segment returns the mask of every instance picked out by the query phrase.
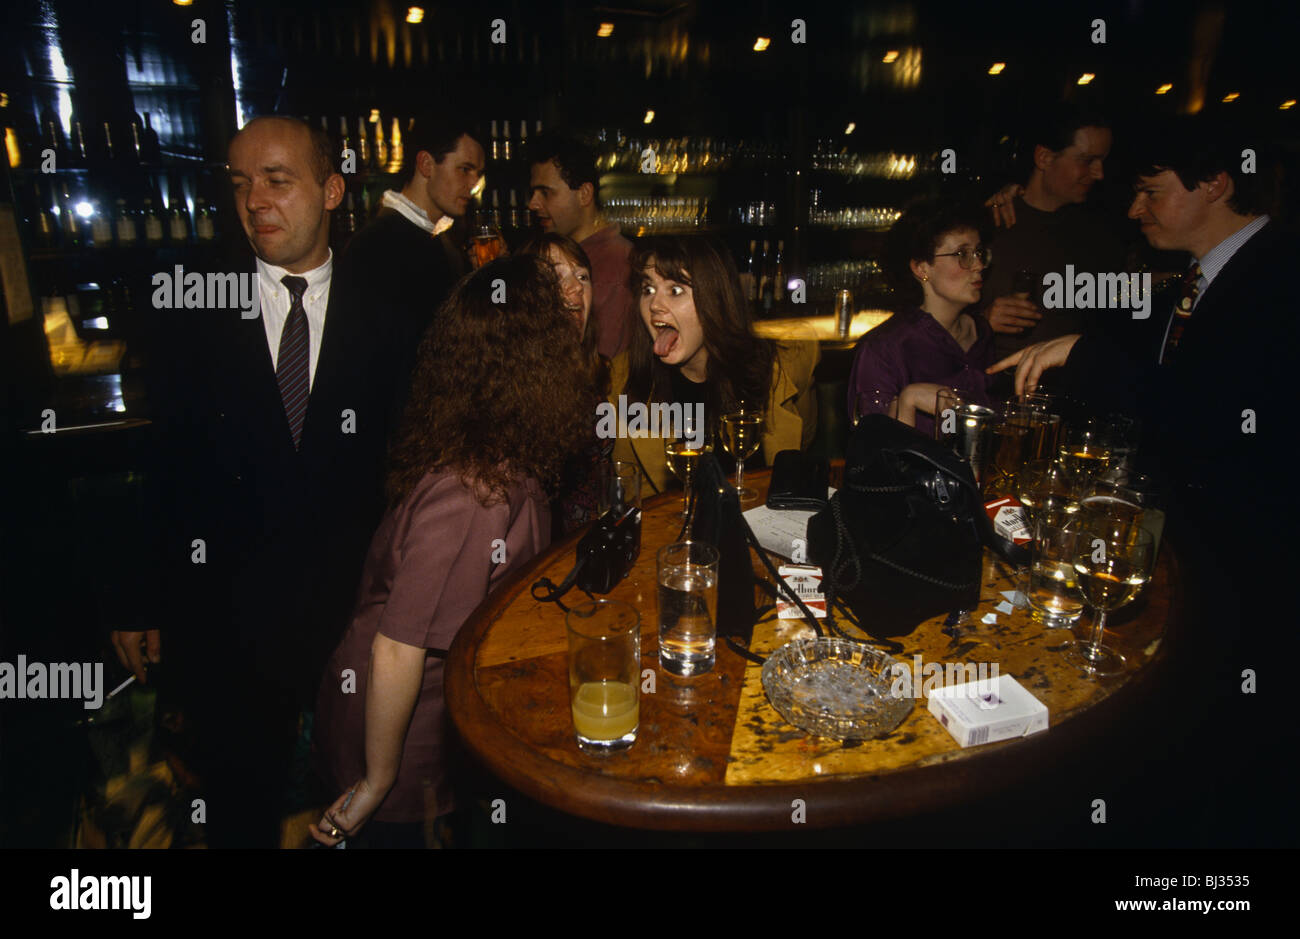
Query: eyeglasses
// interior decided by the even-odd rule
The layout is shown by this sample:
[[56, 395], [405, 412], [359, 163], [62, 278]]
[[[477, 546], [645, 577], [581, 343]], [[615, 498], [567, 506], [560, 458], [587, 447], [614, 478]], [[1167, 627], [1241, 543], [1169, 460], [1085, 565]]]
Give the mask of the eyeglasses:
[[990, 247], [980, 245], [973, 249], [963, 248], [955, 252], [934, 255], [934, 257], [956, 257], [961, 268], [967, 270], [972, 268], [974, 259], [978, 259], [982, 267], [988, 267], [991, 262], [992, 252]]

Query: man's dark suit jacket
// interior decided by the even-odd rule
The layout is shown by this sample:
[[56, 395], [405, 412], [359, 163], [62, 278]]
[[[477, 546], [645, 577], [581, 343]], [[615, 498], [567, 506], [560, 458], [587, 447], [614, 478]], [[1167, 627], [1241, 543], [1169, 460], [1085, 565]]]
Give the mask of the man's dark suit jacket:
[[[394, 317], [365, 303], [361, 288], [334, 267], [323, 335], [299, 451], [295, 451], [275, 378], [262, 318], [242, 319], [238, 310], [160, 311], [157, 332], [162, 360], [155, 397], [159, 435], [155, 468], [158, 547], [166, 577], [157, 614], [170, 649], [183, 653], [188, 673], [245, 671], [293, 690], [304, 703], [313, 700], [324, 662], [349, 622], [367, 547], [384, 509], [383, 474], [399, 389], [393, 369]], [[204, 541], [205, 563], [193, 563], [195, 539]], [[250, 258], [242, 269], [256, 272]]]
[[408, 383], [422, 337], [459, 278], [468, 272], [468, 265], [452, 244], [450, 231], [435, 238], [394, 210], [385, 209], [353, 236], [337, 261], [343, 276], [356, 283], [364, 283], [364, 303], [378, 315], [392, 316], [396, 351], [395, 370], [398, 381]]
[[[1157, 364], [1176, 297], [1168, 296], [1153, 306], [1149, 320], [1126, 323], [1107, 336], [1086, 335], [1077, 342], [1063, 371], [1064, 389], [1099, 405], [1138, 414], [1144, 422], [1144, 454], [1157, 460], [1156, 466], [1174, 487], [1169, 494], [1174, 501], [1191, 500], [1200, 508], [1220, 492], [1230, 493], [1236, 513], [1243, 501], [1256, 506], [1265, 494], [1257, 484], [1259, 472], [1280, 454], [1265, 452], [1265, 442], [1282, 427], [1287, 409], [1284, 386], [1290, 385], [1297, 338], [1297, 289], [1286, 272], [1295, 266], [1297, 241], [1272, 220], [1237, 250], [1200, 297], [1171, 364]], [[1242, 433], [1246, 410], [1254, 411], [1258, 433]]]
[[[1150, 323], [1135, 324], [1126, 350], [1112, 337], [1086, 336], [1077, 342], [1063, 371], [1076, 392], [1108, 406], [1129, 407], [1141, 415], [1146, 431], [1142, 455], [1153, 456], [1164, 481], [1168, 515], [1163, 544], [1176, 550], [1182, 602], [1172, 616], [1179, 635], [1167, 645], [1168, 683], [1124, 719], [1141, 741], [1124, 759], [1143, 774], [1146, 793], [1158, 791], [1180, 840], [1193, 844], [1292, 844], [1299, 835], [1289, 773], [1279, 772], [1278, 738], [1290, 684], [1284, 673], [1294, 641], [1292, 588], [1300, 523], [1296, 499], [1293, 419], [1299, 303], [1295, 284], [1296, 240], [1271, 221], [1237, 250], [1201, 296], [1170, 365], [1156, 365], [1173, 304], [1153, 309]], [[1255, 412], [1256, 433], [1243, 433], [1247, 410]], [[1255, 673], [1255, 693], [1244, 693], [1249, 674]], [[1169, 764], [1158, 763], [1161, 747], [1170, 748]], [[1114, 628], [1124, 629], [1122, 610]]]

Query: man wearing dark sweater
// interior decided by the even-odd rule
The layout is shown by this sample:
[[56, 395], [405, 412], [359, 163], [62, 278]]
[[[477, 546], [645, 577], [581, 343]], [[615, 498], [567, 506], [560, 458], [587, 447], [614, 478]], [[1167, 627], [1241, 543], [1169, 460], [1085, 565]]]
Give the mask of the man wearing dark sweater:
[[385, 192], [380, 213], [352, 237], [338, 264], [357, 286], [359, 303], [392, 311], [402, 387], [413, 367], [421, 338], [455, 283], [468, 271], [468, 264], [447, 233], [455, 221], [463, 217], [472, 198], [471, 192], [484, 169], [484, 152], [468, 123], [440, 116], [418, 117], [408, 136], [409, 150], [415, 154], [407, 171], [409, 175], [401, 189]]
[[995, 333], [995, 354], [1000, 359], [1030, 344], [1093, 327], [1093, 311], [1074, 308], [1067, 291], [1067, 306], [1046, 309], [1042, 302], [1044, 276], [1054, 273], [1064, 277], [1067, 263], [1080, 273], [1122, 272], [1126, 254], [1120, 233], [1098, 212], [1083, 205], [1093, 184], [1103, 178], [1103, 163], [1111, 148], [1112, 134], [1101, 119], [1063, 110], [1034, 131], [1027, 141], [1032, 168], [1023, 193], [1014, 200], [1014, 226], [1001, 231], [993, 242], [993, 264], [986, 276], [982, 292], [983, 311]]

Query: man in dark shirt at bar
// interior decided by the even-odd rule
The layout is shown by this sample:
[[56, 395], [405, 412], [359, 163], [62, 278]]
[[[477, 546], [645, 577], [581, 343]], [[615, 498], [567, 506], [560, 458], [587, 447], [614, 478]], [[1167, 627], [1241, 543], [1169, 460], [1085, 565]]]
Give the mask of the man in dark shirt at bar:
[[999, 232], [992, 242], [993, 260], [982, 290], [984, 313], [995, 333], [995, 356], [1002, 359], [1029, 344], [1081, 331], [1093, 324], [1095, 313], [1067, 306], [1051, 309], [1043, 307], [1043, 276], [1053, 272], [1064, 277], [1068, 263], [1079, 273], [1121, 272], [1125, 259], [1122, 234], [1097, 211], [1084, 205], [1092, 186], [1103, 178], [1103, 164], [1111, 149], [1112, 135], [1104, 120], [1070, 109], [1059, 109], [1029, 134], [1027, 154], [1032, 167], [1023, 194], [1014, 198], [1014, 225]]
[[607, 223], [600, 213], [599, 179], [594, 152], [574, 139], [553, 135], [542, 135], [530, 143], [531, 191], [529, 207], [536, 215], [543, 229], [560, 233], [580, 243], [592, 263], [592, 315], [596, 325], [597, 349], [601, 355], [612, 358], [628, 346], [636, 321], [634, 302], [629, 286], [631, 242], [621, 235], [617, 223]]
[[456, 281], [468, 271], [467, 261], [450, 239], [451, 226], [465, 214], [484, 167], [484, 152], [467, 120], [453, 114], [428, 114], [418, 117], [406, 138], [407, 152], [412, 154], [402, 188], [385, 192], [380, 213], [351, 238], [339, 262], [341, 272], [360, 286], [364, 303], [375, 310], [383, 309], [396, 317], [395, 327], [401, 331], [395, 343], [404, 356], [396, 367], [403, 383], [411, 373], [421, 337]]

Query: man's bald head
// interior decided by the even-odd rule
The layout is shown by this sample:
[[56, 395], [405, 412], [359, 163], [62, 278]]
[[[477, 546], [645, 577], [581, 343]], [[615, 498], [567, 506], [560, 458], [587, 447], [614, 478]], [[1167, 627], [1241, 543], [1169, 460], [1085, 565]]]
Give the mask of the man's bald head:
[[327, 134], [322, 130], [298, 118], [279, 115], [257, 116], [246, 123], [235, 139], [250, 128], [260, 124], [273, 123], [285, 128], [292, 128], [304, 135], [309, 152], [314, 176], [317, 182], [323, 185], [330, 175], [335, 172], [333, 158], [333, 146]]

